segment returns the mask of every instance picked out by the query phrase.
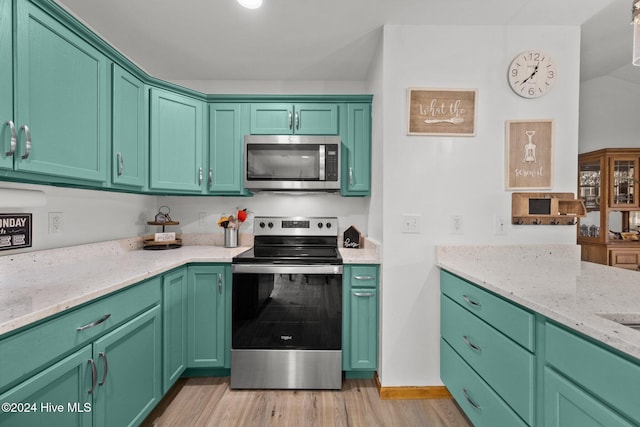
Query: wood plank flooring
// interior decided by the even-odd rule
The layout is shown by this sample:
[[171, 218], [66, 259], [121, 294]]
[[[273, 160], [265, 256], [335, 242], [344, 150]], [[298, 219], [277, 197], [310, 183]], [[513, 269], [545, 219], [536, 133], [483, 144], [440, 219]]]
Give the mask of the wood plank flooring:
[[229, 390], [229, 377], [180, 379], [141, 426], [260, 426], [295, 426], [394, 427], [471, 427], [470, 423], [452, 400], [380, 400], [374, 380], [344, 380], [342, 391], [256, 390]]

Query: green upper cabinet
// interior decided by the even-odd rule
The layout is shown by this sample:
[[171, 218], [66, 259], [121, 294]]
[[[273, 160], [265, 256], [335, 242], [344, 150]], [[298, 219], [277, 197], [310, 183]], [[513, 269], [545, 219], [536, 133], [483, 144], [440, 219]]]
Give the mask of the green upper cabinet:
[[205, 120], [205, 103], [199, 100], [172, 92], [152, 87], [150, 95], [151, 100], [150, 113], [150, 189], [171, 192], [202, 193], [205, 179], [205, 170], [203, 162], [203, 144]]
[[13, 169], [12, 136], [12, 130], [15, 132], [13, 109], [13, 73], [12, 50], [12, 0], [0, 0], [0, 127], [0, 169]]
[[256, 103], [251, 105], [251, 134], [271, 134], [280, 135], [289, 134], [312, 135], [338, 135], [338, 105], [330, 103], [298, 103], [294, 104], [284, 103]]
[[146, 183], [146, 166], [148, 162], [148, 140], [147, 131], [148, 127], [147, 100], [145, 85], [138, 79], [117, 65], [113, 63], [112, 109], [112, 184], [139, 187], [144, 187]]
[[14, 156], [14, 169], [21, 171], [70, 178], [102, 183], [106, 182], [107, 170], [109, 103], [109, 62], [105, 56], [56, 20], [28, 1], [17, 1], [16, 7], [15, 33], [16, 37], [14, 93], [15, 107], [15, 123], [18, 130], [18, 147]]
[[240, 195], [244, 193], [243, 178], [243, 139], [248, 122], [248, 104], [232, 103], [211, 103], [209, 107], [209, 155], [208, 190], [209, 194], [234, 195]]
[[341, 192], [342, 196], [369, 196], [371, 189], [371, 103], [354, 103], [347, 104], [344, 112], [346, 116], [345, 120], [341, 120], [341, 131], [343, 147], [342, 159]]

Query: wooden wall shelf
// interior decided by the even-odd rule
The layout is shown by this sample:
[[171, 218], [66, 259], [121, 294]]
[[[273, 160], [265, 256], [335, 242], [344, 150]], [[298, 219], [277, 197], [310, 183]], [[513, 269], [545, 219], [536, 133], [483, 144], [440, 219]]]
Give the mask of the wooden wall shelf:
[[577, 224], [577, 218], [586, 216], [586, 209], [583, 200], [575, 198], [574, 193], [512, 193], [512, 224], [519, 225], [573, 225]]

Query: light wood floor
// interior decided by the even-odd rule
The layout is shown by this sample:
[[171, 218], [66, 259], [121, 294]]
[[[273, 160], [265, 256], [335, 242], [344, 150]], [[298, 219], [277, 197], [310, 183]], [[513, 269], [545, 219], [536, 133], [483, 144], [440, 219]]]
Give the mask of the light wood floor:
[[229, 377], [223, 378], [199, 378], [181, 379], [170, 391], [144, 422], [143, 426], [284, 426], [329, 426], [370, 427], [374, 426], [467, 427], [471, 426], [453, 400], [380, 400], [374, 380], [345, 380], [341, 391], [254, 390], [229, 390]]

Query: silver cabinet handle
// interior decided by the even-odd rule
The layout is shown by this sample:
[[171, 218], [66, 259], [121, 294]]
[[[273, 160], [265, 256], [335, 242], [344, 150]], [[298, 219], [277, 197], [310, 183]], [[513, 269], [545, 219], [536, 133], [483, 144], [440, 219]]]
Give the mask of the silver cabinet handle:
[[469, 347], [473, 350], [477, 352], [481, 352], [482, 350], [480, 347], [470, 342], [467, 336], [463, 336], [463, 339], [467, 346]]
[[13, 156], [15, 152], [17, 145], [17, 135], [15, 125], [12, 120], [8, 120], [4, 123], [9, 126], [11, 134], [10, 145], [10, 149], [4, 154], [7, 156]]
[[464, 396], [467, 400], [473, 407], [477, 409], [481, 409], [481, 406], [479, 405], [470, 397], [466, 388], [463, 388], [463, 392]]
[[26, 159], [29, 157], [32, 146], [30, 131], [27, 125], [22, 125], [20, 128], [21, 131], [24, 131], [26, 139], [25, 144], [25, 152], [21, 157], [22, 159]]
[[349, 167], [349, 185], [353, 185], [353, 168], [351, 167]]
[[213, 184], [213, 171], [211, 167], [209, 170], [208, 179], [209, 186], [210, 188]]
[[95, 363], [93, 359], [89, 359], [87, 363], [91, 366], [92, 374], [92, 386], [90, 390], [88, 392], [89, 395], [93, 394], [97, 384], [97, 371]]
[[370, 292], [354, 292], [353, 295], [357, 297], [373, 297], [374, 295], [374, 293]]
[[467, 296], [468, 295], [463, 294], [463, 298], [469, 305], [480, 308], [482, 306], [481, 303], [478, 302], [473, 300]]
[[108, 313], [101, 318], [93, 322], [83, 326], [77, 328], [77, 331], [82, 331], [91, 328], [100, 324], [106, 321], [111, 315], [112, 314]]
[[296, 110], [295, 115], [295, 126], [296, 130], [299, 130], [300, 121], [299, 114]]
[[288, 125], [289, 129], [292, 129], [292, 113], [290, 112], [288, 112]]
[[375, 280], [375, 277], [373, 276], [361, 276], [357, 275], [352, 277], [356, 280], [364, 280], [368, 281], [371, 280]]
[[103, 359], [104, 363], [104, 372], [103, 377], [100, 383], [98, 383], [99, 386], [103, 386], [105, 383], [108, 373], [108, 363], [106, 355], [104, 352], [99, 352], [99, 358]]
[[121, 152], [118, 152], [117, 155], [118, 168], [117, 175], [120, 176], [123, 174], [124, 166], [124, 161], [123, 156]]
[[222, 294], [222, 274], [220, 273], [218, 273], [218, 290], [219, 294]]
[[203, 179], [203, 168], [201, 167], [199, 168], [198, 177], [198, 185], [202, 185]]

